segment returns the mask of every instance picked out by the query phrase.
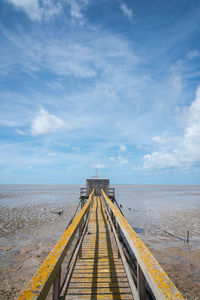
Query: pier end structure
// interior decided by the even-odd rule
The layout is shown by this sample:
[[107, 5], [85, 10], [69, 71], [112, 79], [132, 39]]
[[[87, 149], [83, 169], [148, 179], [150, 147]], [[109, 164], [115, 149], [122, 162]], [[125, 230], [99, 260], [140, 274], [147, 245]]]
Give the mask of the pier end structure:
[[86, 179], [86, 186], [80, 188], [80, 197], [82, 205], [80, 206], [84, 206], [89, 196], [93, 189], [94, 189], [94, 195], [97, 196], [101, 196], [101, 190], [103, 189], [108, 197], [113, 201], [115, 200], [115, 190], [114, 188], [110, 188], [110, 181], [108, 178], [104, 178], [94, 177], [92, 178]]
[[101, 178], [89, 178], [91, 179], [86, 179], [86, 195], [88, 198], [93, 189], [95, 190], [95, 196], [101, 196], [101, 189], [103, 189], [108, 196], [109, 194], [109, 188], [110, 182], [109, 184], [109, 179]]

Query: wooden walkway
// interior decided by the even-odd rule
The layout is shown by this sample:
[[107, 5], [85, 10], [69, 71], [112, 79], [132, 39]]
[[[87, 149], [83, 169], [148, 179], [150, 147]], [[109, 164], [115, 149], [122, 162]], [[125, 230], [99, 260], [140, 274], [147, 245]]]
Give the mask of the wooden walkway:
[[[51, 295], [53, 300], [76, 299], [124, 299], [145, 300], [149, 299], [164, 300], [178, 300], [184, 299], [181, 294], [135, 231], [134, 231], [118, 208], [109, 198], [102, 188], [101, 191], [102, 196], [93, 196], [94, 192], [94, 188], [89, 196], [88, 200], [80, 211], [73, 219], [59, 240], [50, 252], [36, 273], [21, 294], [18, 300], [38, 300], [49, 299]], [[63, 263], [65, 258], [69, 253], [68, 264]]]
[[77, 259], [66, 295], [65, 299], [133, 299], [128, 280], [121, 259], [118, 255], [118, 250], [113, 233], [107, 220], [103, 203], [102, 197], [94, 197], [94, 201], [92, 206], [88, 225], [88, 229], [83, 241], [81, 257]]

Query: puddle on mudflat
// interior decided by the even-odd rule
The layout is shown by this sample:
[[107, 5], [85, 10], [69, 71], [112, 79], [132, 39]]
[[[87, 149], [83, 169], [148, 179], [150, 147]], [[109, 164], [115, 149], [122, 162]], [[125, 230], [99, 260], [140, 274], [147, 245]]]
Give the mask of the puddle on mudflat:
[[134, 231], [137, 233], [145, 233], [145, 230], [142, 228], [137, 227], [133, 227]]

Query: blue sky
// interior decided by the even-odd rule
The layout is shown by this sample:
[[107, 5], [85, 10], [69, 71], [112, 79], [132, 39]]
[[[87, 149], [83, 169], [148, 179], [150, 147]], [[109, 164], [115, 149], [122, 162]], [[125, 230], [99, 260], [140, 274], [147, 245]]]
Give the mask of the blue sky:
[[110, 178], [112, 183], [153, 184], [200, 184], [200, 4], [199, 0], [152, 0], [109, 0], [1, 0], [0, 5], [0, 183], [43, 184], [74, 184], [84, 183], [86, 177], [94, 176], [94, 168], [98, 167], [100, 176]]

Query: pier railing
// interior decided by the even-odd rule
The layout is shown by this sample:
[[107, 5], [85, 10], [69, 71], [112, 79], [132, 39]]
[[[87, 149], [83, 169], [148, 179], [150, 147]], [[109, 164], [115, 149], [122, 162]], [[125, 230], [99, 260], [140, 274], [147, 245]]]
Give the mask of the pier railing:
[[[105, 212], [116, 242], [118, 250], [118, 257], [121, 258], [127, 278], [134, 300], [151, 300], [149, 299], [165, 300], [169, 299], [173, 300], [184, 299], [173, 283], [162, 268], [149, 250], [129, 224], [118, 207], [112, 202], [102, 188], [102, 198]], [[72, 275], [77, 259], [82, 257], [82, 243], [87, 231], [93, 200], [94, 189], [84, 206], [75, 218], [71, 222], [58, 242], [51, 251], [18, 300], [45, 299], [51, 292], [53, 300], [65, 299]], [[68, 261], [65, 261], [66, 253]]]
[[[57, 300], [60, 299], [61, 293], [66, 287], [71, 275], [70, 272], [72, 263], [73, 265], [77, 256], [77, 255], [81, 255], [81, 244], [83, 236], [83, 233], [86, 229], [89, 217], [90, 208], [93, 198], [94, 189], [89, 197], [87, 202], [80, 212], [74, 219], [49, 254], [41, 266], [19, 298], [21, 300], [45, 299], [48, 294], [52, 286], [53, 288], [53, 300]], [[61, 279], [61, 267], [64, 259], [66, 255], [69, 250], [71, 245], [74, 240], [76, 233], [78, 233], [78, 237], [75, 245], [74, 250], [69, 261], [66, 274], [63, 274], [64, 279], [62, 284]]]
[[149, 250], [129, 224], [119, 210], [108, 197], [102, 189], [102, 194], [103, 196], [107, 214], [112, 227], [115, 232], [116, 236], [116, 240], [117, 244], [120, 241], [123, 245], [123, 250], [126, 257], [126, 261], [129, 265], [127, 269], [129, 278], [133, 282], [132, 291], [134, 299], [146, 300], [147, 293], [151, 300], [152, 298], [151, 296], [152, 294], [154, 299], [164, 300], [171, 299], [184, 299], [183, 297], [170, 279]]

